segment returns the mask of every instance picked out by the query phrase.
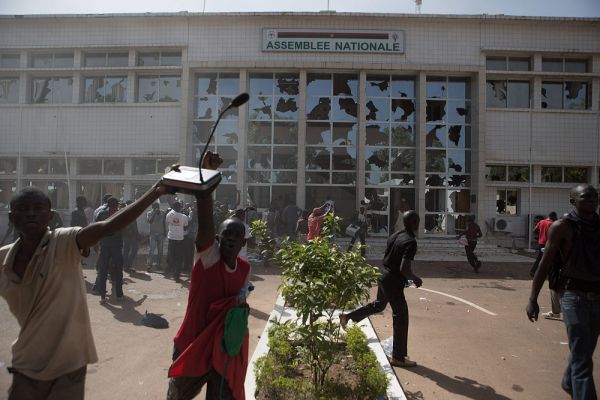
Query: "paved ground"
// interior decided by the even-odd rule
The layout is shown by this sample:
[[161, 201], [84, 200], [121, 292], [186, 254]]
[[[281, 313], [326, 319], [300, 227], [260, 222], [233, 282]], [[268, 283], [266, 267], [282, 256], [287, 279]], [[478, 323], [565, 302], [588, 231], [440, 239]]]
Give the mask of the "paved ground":
[[[424, 277], [424, 288], [460, 297], [496, 314], [492, 316], [457, 300], [435, 293], [413, 288], [406, 291], [411, 315], [410, 324], [409, 353], [421, 366], [411, 370], [395, 369], [409, 399], [466, 399], [489, 400], [518, 399], [566, 399], [558, 385], [567, 354], [566, 335], [562, 322], [542, 320], [533, 325], [525, 318], [524, 308], [530, 284], [527, 274], [529, 263], [485, 263], [481, 274], [474, 274], [465, 262], [437, 262], [417, 261], [414, 269]], [[170, 363], [172, 339], [183, 317], [187, 298], [187, 288], [156, 274], [137, 273], [126, 275], [125, 293], [129, 299], [119, 304], [98, 305], [97, 296], [87, 295], [100, 363], [89, 366], [86, 400], [120, 399], [164, 399], [167, 385], [166, 371]], [[249, 300], [253, 309], [250, 317], [251, 351], [255, 347], [276, 298], [279, 277], [274, 268], [255, 267], [254, 275], [256, 290]], [[18, 328], [4, 301], [0, 300], [0, 365], [5, 366], [10, 361], [10, 344], [16, 335]], [[164, 315], [172, 326], [166, 330], [156, 330], [140, 325], [141, 317], [146, 310]], [[389, 309], [371, 319], [381, 340], [391, 337], [391, 313]], [[10, 379], [4, 367], [0, 369], [0, 400], [5, 398]], [[549, 308], [549, 294], [544, 289], [540, 301], [544, 312]], [[93, 269], [85, 269], [86, 282], [92, 282], [95, 275]], [[600, 374], [596, 370], [596, 380], [600, 383]]]

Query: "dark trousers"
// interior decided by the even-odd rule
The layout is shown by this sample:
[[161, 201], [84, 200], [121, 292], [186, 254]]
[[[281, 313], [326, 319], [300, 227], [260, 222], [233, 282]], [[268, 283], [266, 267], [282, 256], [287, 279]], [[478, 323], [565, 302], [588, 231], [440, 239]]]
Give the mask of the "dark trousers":
[[182, 269], [183, 263], [184, 258], [185, 246], [184, 240], [176, 240], [168, 239], [168, 248], [167, 263], [169, 272], [173, 274], [175, 278], [179, 278], [180, 273]]
[[[199, 377], [173, 377], [169, 379], [169, 383], [167, 396], [167, 400], [190, 400], [199, 394], [204, 385], [207, 384], [206, 400], [233, 400], [233, 396], [226, 380], [213, 369], [206, 374]], [[181, 353], [174, 347], [173, 356], [174, 361]]]
[[184, 240], [184, 244], [183, 267], [184, 272], [190, 272], [192, 269], [194, 261], [195, 245], [195, 238], [185, 236], [183, 242]]
[[84, 400], [86, 369], [85, 366], [79, 369], [61, 376], [53, 380], [47, 381], [43, 381], [30, 378], [16, 371], [10, 371], [13, 375], [13, 381], [8, 393], [8, 400]]
[[407, 345], [409, 321], [409, 315], [408, 308], [404, 294], [406, 279], [399, 275], [386, 272], [378, 279], [378, 288], [376, 300], [348, 314], [348, 318], [356, 322], [358, 322], [371, 315], [383, 311], [389, 302], [393, 312], [393, 349], [392, 354], [393, 358], [400, 360], [407, 356]]
[[139, 249], [139, 246], [137, 238], [135, 239], [124, 239], [123, 244], [123, 258], [124, 266], [130, 269], [133, 265]]
[[[117, 297], [123, 297], [123, 292], [122, 288], [123, 282], [123, 269], [122, 244], [101, 244], [101, 248], [98, 263], [98, 273], [95, 285], [102, 298], [104, 298], [106, 294], [106, 283], [109, 270], [111, 274], [113, 286]], [[110, 268], [112, 264], [112, 269]]]
[[593, 299], [587, 298], [585, 293], [566, 291], [562, 294], [561, 301], [564, 322], [567, 329], [570, 354], [569, 352], [568, 365], [563, 375], [562, 386], [565, 390], [572, 391], [572, 399], [577, 400], [596, 400], [597, 396], [593, 375], [593, 355], [600, 332], [600, 296]]
[[474, 253], [475, 249], [477, 245], [477, 241], [473, 241], [469, 240], [468, 244], [465, 248], [466, 253], [469, 264], [475, 269], [479, 269], [479, 261], [477, 257]]
[[348, 251], [350, 251], [354, 245], [357, 239], [360, 240], [361, 245], [363, 245], [363, 247], [361, 247], [361, 256], [365, 257], [366, 250], [364, 246], [366, 246], [366, 231], [365, 231], [361, 229], [356, 232], [356, 233], [352, 238], [350, 242], [348, 247]]
[[540, 245], [540, 248], [538, 249], [538, 253], [535, 261], [531, 269], [530, 270], [530, 276], [533, 277], [534, 277], [535, 273], [536, 272], [540, 262], [543, 255], [544, 247], [543, 245]]

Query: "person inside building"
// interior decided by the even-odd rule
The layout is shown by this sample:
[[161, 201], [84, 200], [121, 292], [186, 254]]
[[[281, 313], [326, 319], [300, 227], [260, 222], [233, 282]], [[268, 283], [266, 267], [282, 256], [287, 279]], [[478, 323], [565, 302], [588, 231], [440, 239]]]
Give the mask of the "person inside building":
[[378, 280], [378, 288], [376, 300], [347, 314], [340, 314], [340, 325], [345, 329], [349, 320], [358, 322], [373, 314], [382, 312], [389, 302], [393, 312], [393, 349], [390, 364], [399, 367], [416, 367], [416, 362], [409, 359], [407, 349], [409, 316], [407, 303], [403, 291], [411, 279], [418, 288], [423, 284], [422, 279], [413, 273], [411, 265], [417, 250], [416, 234], [418, 230], [420, 219], [418, 214], [413, 210], [405, 212], [403, 217], [405, 230], [395, 232], [389, 237], [383, 261], [382, 273]]
[[368, 226], [366, 211], [366, 206], [361, 206], [355, 218], [354, 224], [359, 228], [351, 239], [348, 247], [348, 251], [351, 251], [357, 239], [360, 240], [361, 246], [361, 256], [365, 257], [366, 251], [366, 237]]
[[[248, 287], [251, 270], [248, 261], [238, 256], [240, 249], [245, 245], [245, 226], [238, 218], [229, 218], [222, 222], [216, 236], [213, 221], [213, 200], [209, 191], [196, 194], [199, 230], [196, 239], [197, 261], [192, 271], [187, 309], [182, 323], [174, 339], [173, 362], [169, 369], [168, 400], [192, 399], [207, 385], [206, 399], [244, 399], [244, 383], [248, 360], [248, 336], [247, 325], [248, 307], [241, 293], [244, 288]], [[236, 331], [240, 336], [240, 352], [233, 356], [221, 349], [226, 316], [237, 327]], [[222, 162], [221, 156], [208, 151], [202, 167], [216, 169]]]
[[460, 240], [466, 240], [466, 244], [464, 246], [468, 261], [471, 266], [475, 272], [478, 272], [482, 265], [481, 261], [477, 257], [474, 252], [476, 248], [478, 238], [483, 237], [482, 232], [479, 226], [475, 221], [474, 216], [466, 216], [466, 223], [467, 225], [465, 229], [455, 229], [460, 236], [464, 235], [464, 239]]
[[[539, 246], [538, 250], [538, 254], [534, 263], [530, 271], [530, 276], [534, 277], [540, 261], [542, 257], [547, 239], [548, 231], [553, 222], [557, 220], [557, 213], [553, 211], [549, 213], [548, 217], [539, 221], [535, 227], [535, 232], [537, 233], [538, 237], [537, 241]], [[551, 306], [551, 311], [541, 314], [547, 319], [559, 320], [561, 315], [560, 300], [560, 294], [556, 291], [550, 288]]]
[[12, 348], [12, 365], [8, 368], [14, 378], [8, 394], [10, 400], [66, 399], [83, 400], [87, 364], [94, 363], [98, 360], [92, 334], [82, 273], [79, 265], [81, 258], [89, 256], [89, 249], [103, 238], [115, 234], [137, 218], [151, 202], [169, 190], [159, 182], [131, 206], [105, 220], [82, 227], [72, 227], [50, 230], [48, 224], [52, 218], [51, 202], [47, 195], [36, 188], [28, 187], [15, 194], [10, 203], [9, 219], [19, 233], [19, 240], [0, 249], [0, 294], [6, 301], [11, 312], [16, 318], [21, 328]]
[[547, 276], [550, 276], [550, 287], [562, 294], [560, 301], [567, 333], [569, 346], [568, 364], [562, 377], [561, 388], [576, 400], [588, 400], [597, 398], [593, 374], [593, 355], [600, 331], [600, 218], [598, 214], [598, 193], [591, 185], [581, 184], [571, 189], [570, 202], [573, 207], [572, 211], [563, 218], [553, 223], [550, 227], [541, 261], [533, 279], [529, 301], [526, 308], [527, 317], [532, 322], [537, 321], [539, 314], [538, 296]]
[[182, 205], [180, 201], [175, 201], [172, 205], [172, 210], [168, 212], [165, 218], [165, 223], [167, 231], [168, 247], [167, 261], [168, 269], [167, 274], [172, 274], [175, 281], [179, 281], [183, 265], [183, 255], [185, 250], [184, 245], [184, 239], [185, 229], [188, 225], [188, 217], [182, 213]]
[[88, 225], [87, 216], [86, 218], [85, 209], [87, 206], [87, 199], [83, 196], [77, 196], [76, 199], [76, 209], [72, 211], [71, 215], [70, 226], [73, 227], [77, 226], [84, 227]]

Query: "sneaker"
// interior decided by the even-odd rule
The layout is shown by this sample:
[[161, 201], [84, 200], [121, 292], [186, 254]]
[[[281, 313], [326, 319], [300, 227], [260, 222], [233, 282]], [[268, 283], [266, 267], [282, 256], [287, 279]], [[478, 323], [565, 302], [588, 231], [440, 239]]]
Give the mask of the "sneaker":
[[106, 303], [106, 298], [100, 298], [99, 303], [101, 305], [105, 305]]
[[411, 360], [406, 357], [405, 356], [404, 360], [399, 360], [392, 357], [391, 357], [389, 358], [388, 358], [390, 365], [397, 367], [404, 368], [409, 368], [414, 367], [418, 364], [416, 362]]
[[561, 320], [560, 313], [546, 312], [541, 315], [546, 319], [555, 320]]
[[339, 316], [340, 324], [343, 329], [346, 329], [348, 321], [348, 316], [345, 314], [340, 314]]

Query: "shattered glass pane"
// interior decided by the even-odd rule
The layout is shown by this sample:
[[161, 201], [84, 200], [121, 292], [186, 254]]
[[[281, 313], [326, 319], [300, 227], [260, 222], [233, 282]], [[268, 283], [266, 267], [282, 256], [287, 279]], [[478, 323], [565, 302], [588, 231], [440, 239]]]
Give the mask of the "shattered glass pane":
[[370, 172], [365, 174], [365, 178], [367, 186], [368, 185], [377, 185], [385, 183], [389, 184], [389, 173], [385, 172]]
[[488, 80], [486, 83], [486, 103], [487, 107], [505, 108], [507, 103], [507, 82], [503, 80]]
[[268, 96], [251, 96], [249, 106], [249, 120], [268, 120], [272, 119], [272, 97]]
[[51, 102], [51, 78], [40, 78], [32, 80], [32, 103], [38, 104], [49, 103]]
[[181, 76], [160, 76], [159, 79], [159, 91], [160, 95], [159, 102], [177, 102], [181, 100]]
[[357, 75], [353, 74], [333, 74], [333, 96], [358, 96], [358, 80]]
[[214, 139], [217, 144], [230, 144], [230, 145], [238, 143], [238, 122], [231, 120], [223, 120], [217, 127], [215, 132]]
[[446, 113], [446, 101], [440, 100], [426, 100], [426, 122], [432, 122], [445, 121]]
[[426, 94], [427, 98], [447, 98], [447, 84], [445, 78], [427, 78], [426, 89]]
[[388, 75], [368, 75], [366, 82], [366, 95], [370, 97], [388, 97], [390, 92], [390, 79]]
[[391, 180], [393, 181], [390, 183], [394, 186], [407, 186], [414, 185], [415, 183], [415, 175], [409, 174], [396, 174], [392, 173], [391, 176]]
[[391, 97], [402, 97], [415, 98], [415, 83], [414, 79], [402, 77], [394, 76], [392, 78], [392, 82]]
[[[232, 102], [233, 98], [234, 97], [219, 97], [219, 106], [218, 111], [220, 112], [228, 107], [231, 102]], [[234, 107], [230, 109], [221, 117], [224, 119], [237, 118], [238, 116], [238, 107]]]
[[237, 167], [238, 152], [235, 146], [219, 146], [218, 151], [219, 155], [223, 158], [223, 162], [220, 168], [227, 169], [236, 169]]
[[366, 125], [366, 145], [369, 146], [378, 145], [382, 145], [386, 146], [389, 145], [390, 136], [389, 131], [386, 124], [382, 125]]
[[287, 95], [292, 96], [299, 94], [299, 79], [298, 74], [275, 74], [275, 82], [276, 80], [275, 89], [275, 94]]
[[159, 65], [160, 53], [158, 52], [153, 52], [151, 53], [140, 53], [138, 54], [137, 63], [138, 66], [157, 66]]
[[437, 187], [442, 187], [447, 185], [446, 175], [442, 174], [427, 174], [426, 177], [426, 185], [432, 187], [436, 186]]
[[213, 120], [217, 118], [217, 96], [201, 96], [203, 97], [198, 97], [197, 102], [197, 110], [196, 115], [198, 119], [206, 119]]
[[295, 184], [297, 181], [297, 175], [296, 171], [273, 171], [272, 176], [272, 182], [270, 183], [291, 184]]
[[389, 113], [390, 103], [389, 99], [383, 98], [375, 98], [373, 99], [369, 99], [366, 104], [365, 111], [367, 121], [389, 121]]
[[333, 132], [331, 140], [332, 144], [340, 146], [349, 146], [357, 144], [356, 140], [358, 125], [354, 123], [333, 123]]
[[104, 82], [105, 89], [105, 93], [104, 102], [126, 102], [127, 96], [127, 88], [128, 84], [127, 77], [107, 77]]
[[541, 107], [551, 109], [558, 109], [562, 108], [563, 84], [559, 82], [542, 82], [542, 100]]
[[334, 98], [334, 102], [337, 106], [333, 110], [332, 120], [340, 121], [353, 121], [357, 119], [358, 111], [358, 105], [355, 99], [350, 97], [343, 98], [342, 97], [338, 98]]
[[202, 96], [213, 95], [217, 94], [217, 73], [212, 73], [210, 74], [202, 74], [198, 75], [196, 89], [197, 95]]
[[415, 145], [414, 132], [412, 125], [404, 124], [392, 124], [391, 127], [391, 146], [412, 147]]
[[452, 125], [448, 127], [448, 147], [455, 148], [471, 148], [471, 127], [467, 126], [459, 125]]
[[373, 147], [367, 146], [365, 150], [365, 171], [385, 171], [389, 170], [389, 149], [387, 148]]
[[404, 171], [410, 172], [414, 172], [416, 168], [415, 155], [415, 150], [411, 149], [397, 149], [391, 148], [391, 171], [397, 172]]
[[455, 187], [470, 187], [471, 185], [471, 176], [469, 175], [450, 175], [447, 180], [448, 186]]
[[19, 78], [0, 78], [0, 104], [14, 104], [18, 103], [19, 99]]
[[153, 76], [138, 77], [138, 94], [137, 101], [141, 103], [152, 102], [158, 102], [158, 95], [157, 78], [159, 77]]
[[448, 173], [471, 173], [471, 152], [462, 150], [449, 150], [447, 154], [448, 160]]
[[466, 213], [470, 212], [470, 190], [466, 189], [460, 190], [448, 190], [448, 203], [447, 201], [448, 208], [448, 212]]
[[311, 97], [307, 99], [307, 120], [330, 120], [331, 103], [331, 99], [328, 97]]
[[445, 233], [446, 227], [446, 214], [426, 214], [424, 222], [424, 230], [426, 234], [441, 234]]
[[587, 83], [583, 82], [565, 82], [564, 99], [564, 108], [569, 109], [588, 109], [587, 98]]
[[426, 127], [427, 131], [426, 138], [426, 147], [439, 147], [441, 148], [446, 147], [446, 125], [429, 125], [429, 123]]
[[298, 120], [298, 97], [275, 97], [274, 101], [275, 105], [275, 113], [274, 118], [281, 120]]
[[448, 115], [447, 118], [448, 123], [459, 124], [470, 123], [470, 101], [448, 101], [447, 106]]
[[192, 133], [193, 131], [192, 139], [192, 143], [196, 144], [197, 143], [206, 143], [213, 123], [209, 121], [193, 121], [192, 126]]
[[392, 120], [399, 122], [407, 122], [405, 121], [413, 122], [415, 118], [415, 111], [416, 109], [414, 100], [402, 99], [392, 99], [391, 102]]

